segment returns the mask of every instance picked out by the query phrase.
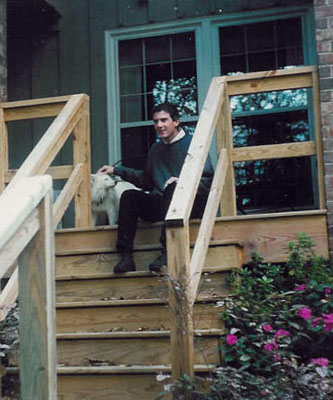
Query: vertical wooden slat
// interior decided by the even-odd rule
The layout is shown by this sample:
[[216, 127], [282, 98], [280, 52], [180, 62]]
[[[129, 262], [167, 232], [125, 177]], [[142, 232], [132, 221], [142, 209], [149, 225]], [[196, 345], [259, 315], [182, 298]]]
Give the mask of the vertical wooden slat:
[[322, 146], [321, 127], [321, 113], [320, 108], [319, 85], [318, 72], [314, 71], [312, 74], [313, 102], [314, 115], [315, 127], [315, 138], [317, 157], [317, 168], [318, 178], [319, 200], [319, 205], [320, 209], [326, 209], [325, 200], [325, 190], [324, 171], [323, 150]]
[[231, 155], [231, 151], [233, 147], [232, 128], [231, 110], [230, 109], [228, 90], [227, 83], [224, 90], [224, 101], [223, 101], [221, 114], [216, 128], [217, 129], [218, 147], [219, 152], [222, 148], [226, 148], [228, 151], [228, 156], [229, 164], [223, 193], [222, 194], [221, 202], [220, 204], [221, 216], [233, 216], [237, 214], [236, 197], [235, 181], [233, 164]]
[[171, 309], [170, 318], [170, 335], [172, 374], [172, 379], [178, 379], [185, 374], [194, 377], [194, 370], [193, 361], [194, 357], [193, 338], [193, 329], [192, 308], [189, 302], [190, 282], [189, 270], [190, 262], [189, 231], [189, 227], [187, 223], [185, 227], [169, 228], [167, 230], [168, 269], [170, 276], [169, 305]]
[[86, 99], [83, 105], [83, 114], [81, 119], [74, 129], [73, 148], [73, 153], [74, 165], [82, 163], [83, 165], [83, 169], [82, 173], [83, 179], [75, 196], [75, 227], [87, 227], [92, 226], [91, 205], [91, 188], [90, 179], [91, 167], [90, 144], [90, 129], [89, 106], [89, 101]]
[[20, 321], [20, 372], [21, 400], [56, 400], [57, 396], [56, 387], [56, 353], [55, 330], [55, 314], [54, 243], [52, 207], [52, 191], [49, 192], [39, 206], [41, 225], [40, 230], [19, 258], [19, 279]]
[[0, 192], [4, 191], [5, 185], [5, 175], [8, 170], [9, 166], [8, 165], [8, 136], [7, 127], [4, 118], [4, 114], [3, 109], [0, 108]]

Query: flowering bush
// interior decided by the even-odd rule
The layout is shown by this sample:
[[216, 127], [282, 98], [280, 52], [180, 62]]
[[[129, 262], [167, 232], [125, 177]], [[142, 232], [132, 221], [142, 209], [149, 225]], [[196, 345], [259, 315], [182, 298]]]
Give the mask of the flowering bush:
[[224, 357], [224, 364], [243, 369], [253, 373], [264, 375], [273, 373], [285, 360], [296, 362], [298, 365], [310, 363], [312, 359], [317, 359], [328, 356], [329, 361], [333, 362], [333, 290], [332, 269], [326, 260], [315, 255], [313, 250], [314, 246], [312, 241], [306, 234], [300, 234], [297, 243], [289, 243], [288, 248], [290, 255], [287, 263], [279, 265], [264, 262], [258, 255], [254, 253], [252, 263], [238, 273], [233, 275], [231, 279], [235, 294], [225, 300], [225, 311], [220, 314], [226, 325], [229, 335], [236, 335], [237, 339], [232, 342], [226, 340], [223, 347]]
[[221, 349], [223, 356], [223, 363], [214, 376], [202, 380], [197, 378], [194, 382], [188, 379], [175, 383], [172, 390], [180, 394], [179, 387], [187, 387], [186, 396], [191, 390], [193, 400], [234, 399], [304, 400], [333, 399], [333, 381], [332, 376], [333, 358], [333, 269], [326, 260], [314, 254], [314, 245], [310, 237], [305, 234], [299, 234], [297, 242], [288, 243], [289, 258], [286, 263], [278, 265], [264, 262], [259, 255], [253, 254], [252, 263], [233, 275], [230, 280], [234, 294], [226, 298], [223, 302], [219, 301], [217, 307], [223, 306], [224, 310], [220, 314], [228, 331], [222, 341]]

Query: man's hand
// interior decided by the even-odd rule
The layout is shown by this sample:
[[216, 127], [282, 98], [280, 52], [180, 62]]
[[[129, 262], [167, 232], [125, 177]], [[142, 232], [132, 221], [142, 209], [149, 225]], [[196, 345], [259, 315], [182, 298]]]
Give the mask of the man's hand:
[[97, 174], [104, 174], [113, 175], [114, 173], [114, 168], [113, 166], [105, 165], [104, 166], [100, 168], [97, 172]]
[[175, 182], [177, 183], [179, 179], [178, 177], [173, 177], [175, 176], [171, 177], [166, 181], [164, 185], [164, 189], [165, 189], [171, 184]]

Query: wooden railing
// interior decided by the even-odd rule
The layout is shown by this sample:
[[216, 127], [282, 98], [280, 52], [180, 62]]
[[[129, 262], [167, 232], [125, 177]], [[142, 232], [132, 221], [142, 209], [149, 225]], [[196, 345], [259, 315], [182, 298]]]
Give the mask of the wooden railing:
[[[20, 366], [21, 400], [42, 399], [56, 400], [57, 396], [56, 352], [55, 329], [55, 278], [54, 235], [52, 205], [53, 201], [52, 178], [47, 175], [30, 178], [24, 178], [14, 187], [0, 196], [0, 263], [1, 279], [5, 276], [13, 261], [18, 258], [19, 273], [16, 269], [3, 293], [7, 296], [6, 292], [13, 293], [13, 287], [19, 286], [20, 310]], [[1, 320], [7, 313], [1, 308]], [[10, 300], [14, 302], [14, 298], [9, 296]]]
[[[193, 360], [193, 304], [196, 298], [200, 279], [219, 204], [221, 216], [237, 216], [235, 183], [233, 162], [317, 155], [317, 176], [320, 208], [325, 209], [324, 190], [324, 180], [320, 126], [320, 113], [317, 68], [313, 67], [303, 67], [292, 69], [254, 73], [228, 77], [219, 77], [212, 80], [188, 153], [183, 166], [175, 192], [166, 217], [168, 264], [170, 279], [169, 302], [173, 311], [171, 315], [171, 358], [173, 379], [177, 379], [185, 374], [190, 376], [194, 375]], [[229, 96], [299, 88], [312, 88], [313, 109], [315, 125], [315, 140], [311, 141], [260, 146], [233, 148], [232, 127]], [[190, 255], [189, 226], [189, 217], [215, 129], [217, 133], [217, 142], [220, 155], [208, 200], [192, 255]], [[177, 291], [174, 282], [179, 282]], [[177, 292], [182, 289], [181, 297]]]
[[[90, 150], [89, 113], [89, 97], [83, 94], [76, 95], [5, 103], [0, 103], [0, 190], [4, 190], [3, 195], [14, 188], [26, 178], [38, 175], [49, 174], [55, 179], [68, 179], [56, 201], [53, 208], [53, 223], [56, 228], [74, 196], [75, 210], [75, 227], [91, 227], [91, 219]], [[8, 135], [6, 123], [10, 121], [26, 120], [47, 117], [56, 117], [40, 140], [17, 171], [9, 170], [8, 161]], [[14, 271], [16, 259], [12, 258], [12, 267], [7, 274], [10, 279], [0, 297], [0, 306], [13, 302], [17, 296], [17, 272]], [[72, 133], [73, 135], [73, 165], [50, 166], [53, 161]], [[5, 318], [4, 312], [0, 320]]]

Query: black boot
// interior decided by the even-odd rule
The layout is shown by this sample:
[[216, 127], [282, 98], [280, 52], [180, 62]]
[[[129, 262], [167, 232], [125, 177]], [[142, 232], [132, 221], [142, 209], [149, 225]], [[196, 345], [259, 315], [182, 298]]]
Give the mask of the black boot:
[[137, 270], [134, 262], [132, 253], [123, 253], [120, 261], [114, 268], [114, 273], [124, 273]]
[[166, 251], [161, 250], [163, 251], [162, 252], [160, 256], [152, 262], [149, 266], [149, 270], [152, 272], [158, 273], [160, 272], [162, 268], [167, 268], [167, 256]]

